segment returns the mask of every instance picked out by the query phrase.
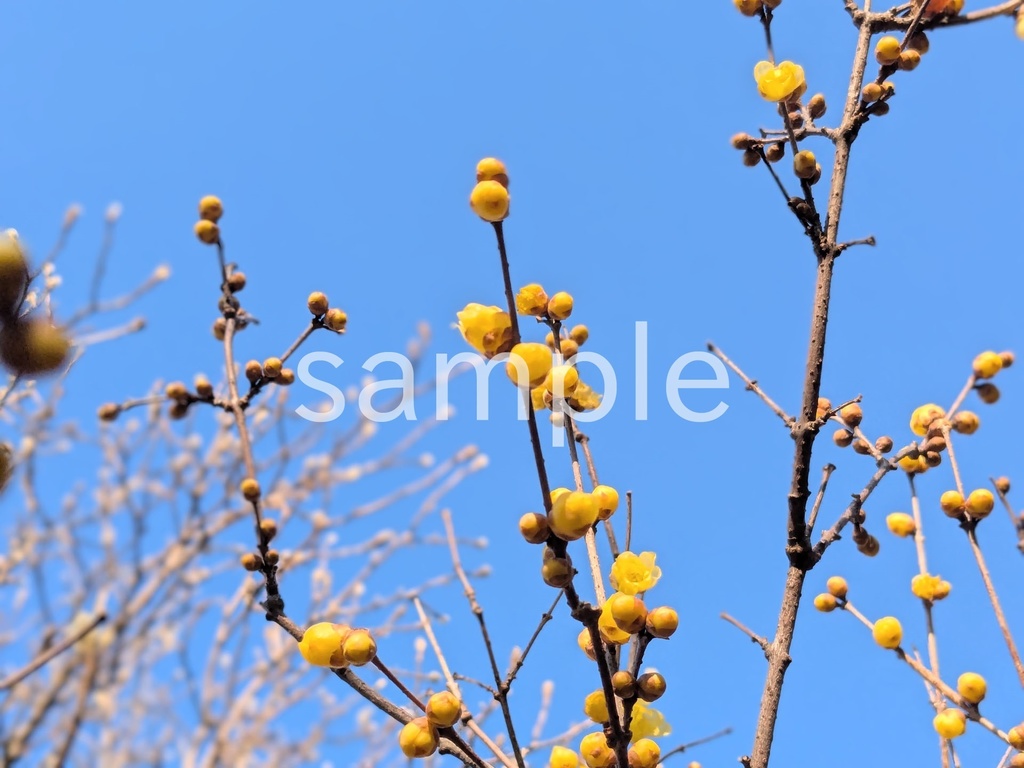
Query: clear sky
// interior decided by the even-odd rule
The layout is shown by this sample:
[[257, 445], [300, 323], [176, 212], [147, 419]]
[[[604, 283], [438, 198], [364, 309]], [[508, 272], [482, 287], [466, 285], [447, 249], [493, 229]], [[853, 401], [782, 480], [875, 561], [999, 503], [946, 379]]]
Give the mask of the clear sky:
[[[463, 351], [453, 316], [466, 302], [501, 303], [501, 281], [492, 235], [465, 204], [479, 157], [497, 155], [510, 166], [513, 212], [506, 228], [515, 281], [572, 291], [591, 343], [620, 369], [620, 405], [590, 431], [603, 480], [636, 494], [635, 548], [657, 550], [665, 575], [657, 596], [681, 611], [681, 632], [648, 656], [670, 682], [661, 707], [676, 728], [666, 747], [732, 725], [734, 734], [694, 753], [705, 766], [730, 765], [750, 747], [765, 667], [759, 651], [717, 615], [726, 610], [760, 633], [772, 633], [785, 571], [784, 518], [792, 443], [773, 415], [734, 381], [728, 390], [686, 395], [694, 409], [725, 400], [729, 411], [709, 425], [684, 422], [668, 408], [661, 383], [673, 360], [713, 339], [790, 411], [797, 408], [815, 267], [807, 244], [763, 169], [746, 169], [727, 139], [773, 122], [773, 108], [758, 97], [750, 71], [764, 53], [761, 30], [724, 0], [712, 2], [579, 3], [5, 3], [3, 9], [0, 226], [13, 226], [40, 252], [50, 246], [67, 205], [80, 202], [86, 212], [63, 267], [66, 307], [84, 295], [107, 203], [125, 205], [107, 285], [110, 294], [134, 285], [162, 262], [172, 265], [173, 278], [135, 309], [150, 320], [145, 333], [96, 350], [81, 365], [64, 407], [91, 428], [96, 405], [145, 392], [153, 380], [217, 372], [220, 352], [208, 335], [217, 299], [213, 253], [196, 242], [191, 229], [199, 196], [215, 192], [225, 201], [224, 240], [249, 277], [247, 303], [262, 320], [260, 349], [280, 347], [295, 335], [308, 291], [322, 289], [351, 316], [336, 383], [358, 382], [360, 362], [377, 351], [400, 350], [421, 319], [434, 327], [435, 351]], [[948, 404], [962, 385], [973, 356], [984, 349], [1024, 348], [1021, 319], [1022, 45], [1008, 19], [936, 34], [919, 70], [899, 75], [891, 114], [868, 124], [855, 146], [843, 237], [876, 236], [879, 247], [852, 249], [839, 262], [824, 392], [837, 402], [863, 393], [866, 430], [905, 442], [912, 407], [932, 400]], [[772, 764], [783, 766], [926, 765], [937, 757], [930, 709], [920, 682], [847, 614], [818, 615], [807, 600], [798, 630]], [[491, 456], [491, 465], [450, 498], [460, 531], [489, 537], [491, 547], [471, 557], [495, 567], [480, 593], [506, 651], [548, 604], [549, 592], [537, 579], [537, 554], [517, 537], [515, 520], [538, 503], [525, 427], [509, 415], [475, 423], [467, 388], [458, 418], [431, 438], [438, 453], [471, 439]], [[1005, 728], [1024, 718], [1024, 703], [961, 532], [937, 510], [936, 499], [953, 482], [946, 466], [921, 480], [932, 568], [954, 583], [953, 595], [936, 610], [944, 671], [981, 671], [992, 688], [990, 717]], [[884, 514], [907, 507], [906, 482], [893, 475], [867, 506], [869, 527], [883, 541], [880, 557], [868, 561], [843, 540], [808, 578], [809, 599], [834, 572], [848, 576], [856, 603], [870, 616], [899, 615], [911, 644], [924, 646], [921, 609], [907, 588], [915, 567], [911, 545], [884, 531]], [[856, 32], [838, 1], [786, 0], [776, 16], [776, 52], [805, 66], [810, 91], [825, 93], [834, 118], [845, 92]], [[979, 408], [984, 426], [959, 449], [966, 483], [974, 488], [994, 474], [1024, 475], [1018, 424], [1024, 397], [1017, 368], [1001, 375], [1002, 401]], [[572, 642], [576, 631], [564, 615], [533, 661], [565, 670], [552, 729], [574, 721], [595, 679]], [[1019, 555], [1006, 517], [996, 514], [981, 533], [1013, 627], [1024, 634]], [[821, 518], [831, 522], [871, 473], [870, 460], [833, 449], [825, 438], [814, 465], [838, 464]], [[632, 418], [634, 322], [650, 323], [650, 420]], [[994, 765], [1002, 752], [994, 738], [972, 727], [960, 745], [964, 765]], [[515, 708], [531, 723], [540, 663], [515, 698]], [[563, 453], [548, 456], [555, 484], [572, 480]], [[450, 611], [471, 625], [454, 590]]]

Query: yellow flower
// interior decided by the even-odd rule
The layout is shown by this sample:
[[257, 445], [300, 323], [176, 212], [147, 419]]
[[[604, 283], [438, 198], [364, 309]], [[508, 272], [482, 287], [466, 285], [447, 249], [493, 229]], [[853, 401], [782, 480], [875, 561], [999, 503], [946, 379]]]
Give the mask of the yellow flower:
[[994, 376], [1002, 369], [1003, 365], [1001, 356], [997, 353], [992, 351], [987, 351], [978, 355], [974, 360], [972, 364], [973, 373], [978, 379], [990, 378]]
[[516, 304], [517, 312], [522, 315], [539, 316], [545, 315], [547, 310], [547, 305], [549, 298], [542, 286], [538, 284], [528, 284], [520, 289], [516, 297]]
[[561, 538], [570, 541], [582, 538], [598, 519], [599, 511], [597, 499], [591, 494], [577, 491], [570, 491], [557, 496], [552, 495], [552, 506], [548, 521], [552, 531]]
[[660, 749], [656, 743], [649, 739], [638, 739], [629, 751], [628, 757], [630, 768], [656, 768], [659, 764], [661, 755]]
[[933, 402], [921, 406], [913, 411], [910, 422], [910, 428], [915, 435], [924, 436], [932, 422], [945, 416], [945, 410]]
[[609, 711], [603, 691], [596, 690], [586, 696], [584, 704], [584, 714], [594, 722], [599, 724], [608, 722], [610, 718]]
[[903, 512], [895, 512], [890, 514], [886, 518], [886, 524], [890, 531], [895, 535], [901, 537], [913, 536], [916, 532], [916, 524], [912, 516]]
[[[543, 344], [534, 342], [518, 343], [511, 350], [509, 360], [506, 364], [506, 372], [510, 379], [517, 385], [535, 387], [543, 383], [552, 367], [553, 357], [551, 351]], [[522, 373], [526, 373], [526, 382], [519, 379]]]
[[635, 596], [631, 596], [620, 593], [614, 593], [606, 600], [609, 610], [617, 627], [626, 633], [635, 634], [641, 630], [646, 623], [648, 613], [643, 601]]
[[672, 728], [666, 721], [662, 713], [641, 699], [636, 701], [633, 709], [631, 727], [631, 741], [635, 744], [639, 739], [669, 736], [672, 732]]
[[986, 489], [976, 489], [970, 493], [965, 502], [965, 506], [966, 512], [974, 518], [979, 519], [983, 518], [991, 513], [994, 507], [995, 500], [992, 492]]
[[541, 385], [531, 389], [531, 402], [534, 411], [540, 411], [549, 407], [549, 404], [545, 398], [547, 391], [543, 385]]
[[797, 99], [806, 89], [806, 82], [803, 68], [790, 61], [784, 61], [776, 65], [766, 61], [760, 61], [754, 69], [754, 75], [759, 92], [766, 100], [773, 102], [779, 102]]
[[601, 636], [606, 643], [617, 645], [623, 645], [629, 642], [630, 638], [630, 634], [620, 629], [617, 625], [612, 614], [610, 601], [606, 600], [602, 608], [598, 623]]
[[579, 751], [588, 768], [613, 768], [616, 764], [616, 757], [614, 751], [609, 747], [604, 733], [599, 731], [585, 735], [580, 743]]
[[590, 386], [580, 381], [574, 390], [571, 398], [569, 398], [569, 404], [575, 411], [579, 412], [596, 409], [600, 407], [602, 396], [594, 391]]
[[476, 303], [470, 303], [461, 311], [457, 313], [458, 327], [464, 339], [475, 349], [488, 357], [492, 357], [511, 343], [511, 320], [508, 314], [496, 306], [489, 307]]
[[508, 214], [510, 200], [508, 190], [497, 180], [485, 180], [477, 183], [470, 196], [470, 204], [473, 211], [485, 221], [496, 222], [503, 220]]
[[935, 599], [936, 590], [939, 590], [942, 579], [938, 576], [925, 573], [914, 575], [911, 582], [911, 589], [913, 594], [920, 599], [931, 601]]
[[652, 552], [643, 552], [638, 555], [628, 551], [620, 554], [611, 567], [610, 582], [614, 589], [627, 595], [634, 595], [648, 590], [655, 586], [661, 576], [661, 569], [655, 565], [656, 555]]
[[312, 625], [306, 629], [299, 644], [299, 650], [304, 659], [310, 664], [326, 667], [332, 666], [332, 657], [341, 650], [343, 637], [335, 624], [328, 622], [321, 622]]
[[546, 391], [551, 392], [554, 397], [565, 398], [572, 395], [579, 382], [579, 376], [577, 371], [574, 367], [566, 365], [553, 366], [546, 376], [543, 385]]
[[576, 752], [565, 747], [559, 746], [553, 746], [548, 763], [548, 768], [578, 768], [580, 759]]

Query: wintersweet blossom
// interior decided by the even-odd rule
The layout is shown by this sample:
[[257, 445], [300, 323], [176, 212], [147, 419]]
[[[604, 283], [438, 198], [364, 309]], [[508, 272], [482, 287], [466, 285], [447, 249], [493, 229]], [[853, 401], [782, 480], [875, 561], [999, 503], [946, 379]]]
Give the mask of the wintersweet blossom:
[[470, 303], [461, 311], [457, 313], [458, 327], [464, 338], [472, 347], [487, 357], [492, 357], [502, 351], [507, 351], [511, 341], [511, 320], [508, 313], [495, 306], [486, 306], [476, 303]]
[[630, 727], [631, 733], [631, 741], [635, 742], [644, 738], [656, 738], [671, 735], [672, 729], [661, 712], [640, 699], [635, 702], [632, 714], [632, 719]]
[[610, 577], [610, 583], [614, 589], [627, 595], [634, 595], [648, 590], [655, 586], [661, 576], [661, 569], [655, 565], [656, 556], [655, 552], [642, 552], [638, 555], [628, 551], [620, 554], [612, 565]]
[[803, 68], [789, 60], [776, 64], [766, 61], [761, 61], [755, 66], [754, 75], [759, 92], [767, 101], [778, 102], [796, 99], [806, 91], [806, 82]]

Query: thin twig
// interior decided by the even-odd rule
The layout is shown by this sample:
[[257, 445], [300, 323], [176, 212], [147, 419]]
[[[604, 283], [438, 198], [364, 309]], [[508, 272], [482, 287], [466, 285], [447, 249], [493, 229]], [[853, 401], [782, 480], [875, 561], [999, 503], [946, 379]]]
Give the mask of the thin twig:
[[107, 619], [106, 612], [100, 612], [87, 623], [65, 638], [38, 655], [22, 668], [9, 675], [0, 682], [0, 691], [7, 690], [20, 682], [37, 670], [44, 666], [57, 656], [69, 649]]

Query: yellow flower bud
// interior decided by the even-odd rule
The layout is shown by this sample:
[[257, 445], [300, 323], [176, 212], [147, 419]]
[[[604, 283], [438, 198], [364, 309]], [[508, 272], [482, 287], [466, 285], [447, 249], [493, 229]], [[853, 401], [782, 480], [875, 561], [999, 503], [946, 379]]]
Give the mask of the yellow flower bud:
[[199, 203], [199, 214], [201, 219], [210, 221], [214, 223], [218, 222], [223, 214], [223, 207], [222, 202], [217, 196], [211, 195], [202, 197]]
[[476, 167], [476, 178], [477, 182], [486, 181], [495, 181], [507, 188], [509, 184], [509, 180], [506, 166], [501, 160], [492, 157], [488, 157], [479, 161]]
[[933, 725], [937, 733], [944, 739], [952, 739], [960, 736], [965, 732], [966, 726], [966, 716], [964, 712], [958, 709], [949, 708], [941, 711], [933, 717]]
[[544, 381], [552, 367], [553, 358], [550, 350], [543, 344], [532, 342], [522, 342], [514, 346], [510, 353], [509, 360], [506, 364], [506, 372], [510, 379], [518, 386], [525, 386], [536, 387]]
[[431, 696], [428, 700], [425, 707], [425, 714], [428, 721], [434, 726], [442, 728], [454, 726], [461, 716], [462, 710], [461, 702], [455, 695], [447, 691], [442, 691]]
[[882, 647], [888, 649], [893, 649], [898, 648], [902, 640], [902, 628], [900, 622], [894, 617], [884, 617], [876, 621], [873, 626], [873, 636], [876, 643]]
[[470, 195], [470, 204], [473, 211], [484, 220], [490, 222], [498, 222], [507, 217], [509, 211], [510, 199], [507, 188], [498, 181], [494, 180], [485, 180], [477, 183]]
[[321, 622], [312, 625], [306, 629], [299, 644], [299, 650], [304, 659], [309, 663], [317, 666], [326, 667], [332, 666], [331, 661], [333, 655], [341, 649], [342, 637], [338, 631], [336, 625], [328, 622]]
[[987, 692], [987, 684], [985, 680], [981, 675], [972, 672], [968, 672], [959, 676], [957, 683], [957, 690], [962, 697], [967, 701], [974, 704], [980, 703], [984, 698]]
[[548, 303], [547, 310], [548, 314], [552, 319], [562, 321], [566, 319], [570, 316], [573, 309], [573, 297], [568, 293], [563, 291], [555, 294], [551, 297]]
[[886, 518], [886, 524], [890, 531], [895, 535], [901, 537], [913, 536], [916, 532], [916, 524], [913, 517], [907, 513], [899, 512], [889, 514]]
[[399, 734], [399, 745], [403, 754], [411, 758], [422, 758], [434, 754], [438, 748], [439, 736], [435, 727], [431, 725], [426, 717], [419, 717], [411, 720], [403, 727]]

